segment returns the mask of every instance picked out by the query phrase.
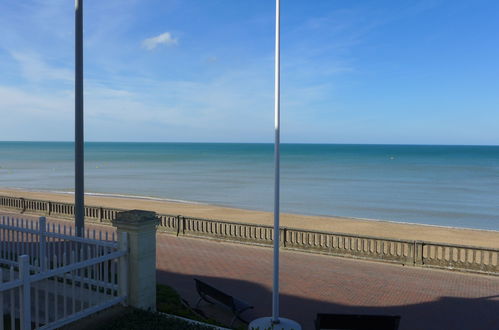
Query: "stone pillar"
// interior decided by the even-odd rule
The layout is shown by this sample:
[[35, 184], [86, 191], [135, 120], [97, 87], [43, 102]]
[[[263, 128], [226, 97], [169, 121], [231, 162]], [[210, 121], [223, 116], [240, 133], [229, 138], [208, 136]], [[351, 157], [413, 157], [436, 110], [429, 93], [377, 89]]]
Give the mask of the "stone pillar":
[[131, 306], [142, 309], [156, 311], [156, 228], [159, 222], [155, 212], [139, 210], [132, 210], [117, 213], [116, 218], [112, 221], [113, 226], [117, 227], [118, 237], [124, 232], [128, 232], [128, 244], [129, 248], [128, 265], [128, 298], [127, 303]]

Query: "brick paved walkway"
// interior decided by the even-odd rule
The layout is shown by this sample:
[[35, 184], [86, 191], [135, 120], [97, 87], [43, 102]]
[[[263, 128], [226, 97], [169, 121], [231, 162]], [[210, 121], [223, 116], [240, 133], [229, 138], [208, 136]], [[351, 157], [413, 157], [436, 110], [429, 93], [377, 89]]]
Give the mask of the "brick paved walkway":
[[[499, 278], [494, 277], [426, 269], [293, 252], [283, 251], [281, 255], [281, 315], [299, 321], [305, 329], [312, 329], [315, 313], [365, 313], [402, 315], [400, 330], [419, 329], [424, 330], [439, 329], [488, 330], [499, 329]], [[191, 303], [195, 303], [197, 296], [192, 278], [197, 277], [256, 306], [254, 310], [244, 315], [250, 320], [262, 316], [271, 316], [272, 249], [241, 245], [159, 234], [158, 238], [157, 265], [159, 282], [172, 286]]]

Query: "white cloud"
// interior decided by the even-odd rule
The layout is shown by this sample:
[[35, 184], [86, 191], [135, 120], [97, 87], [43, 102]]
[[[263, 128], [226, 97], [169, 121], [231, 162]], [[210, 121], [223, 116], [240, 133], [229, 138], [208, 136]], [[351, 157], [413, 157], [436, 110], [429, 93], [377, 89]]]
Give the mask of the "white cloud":
[[155, 49], [158, 45], [164, 44], [168, 46], [171, 46], [177, 44], [177, 39], [172, 36], [170, 32], [165, 32], [157, 36], [145, 39], [142, 43], [143, 47], [147, 49], [147, 50], [151, 50]]

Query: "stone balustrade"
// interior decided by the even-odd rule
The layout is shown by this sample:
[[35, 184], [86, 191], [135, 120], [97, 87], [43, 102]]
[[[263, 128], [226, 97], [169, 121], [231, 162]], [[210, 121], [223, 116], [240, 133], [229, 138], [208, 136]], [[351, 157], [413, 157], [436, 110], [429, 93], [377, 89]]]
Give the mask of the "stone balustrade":
[[[484, 273], [499, 276], [499, 249], [488, 248], [421, 241], [400, 240], [350, 234], [304, 230], [300, 229], [280, 227], [280, 245], [285, 249], [347, 257], [358, 258], [418, 266]], [[159, 222], [158, 231], [180, 236], [196, 237], [265, 246], [273, 246], [273, 227], [269, 226], [207, 219], [188, 217], [180, 215], [158, 214]], [[68, 218], [74, 218], [74, 207], [73, 203], [67, 203], [29, 199], [6, 196], [0, 196], [0, 207], [23, 213], [29, 213]], [[114, 220], [118, 212], [125, 211], [120, 209], [91, 206], [85, 206], [85, 215], [87, 221], [109, 224]]]

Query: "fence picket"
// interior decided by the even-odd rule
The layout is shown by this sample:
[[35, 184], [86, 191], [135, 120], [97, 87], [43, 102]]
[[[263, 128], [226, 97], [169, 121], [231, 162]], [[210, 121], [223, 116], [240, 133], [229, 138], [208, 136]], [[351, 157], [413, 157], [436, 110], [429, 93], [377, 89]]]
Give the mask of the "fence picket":
[[22, 287], [19, 287], [20, 293], [20, 328], [23, 330], [31, 330], [31, 289], [29, 275], [30, 277], [29, 262], [29, 255], [23, 255], [19, 257], [19, 276], [22, 283]]
[[[15, 329], [15, 319], [16, 321], [15, 314], [15, 291], [19, 289], [16, 287], [9, 290], [10, 298], [10, 307], [11, 329]], [[14, 281], [15, 277], [14, 271], [14, 267], [12, 265], [10, 268], [10, 281]]]
[[[62, 276], [63, 283], [62, 287], [63, 305], [63, 318], [67, 317], [67, 291], [66, 286], [67, 280], [66, 282], [67, 276], [66, 278], [66, 273], [63, 273]], [[67, 256], [65, 251], [63, 254], [61, 266], [66, 266], [67, 264], [67, 262], [66, 258]]]
[[[44, 304], [45, 312], [45, 324], [48, 324], [49, 322], [50, 305], [49, 304], [49, 290], [47, 289], [45, 289], [45, 306]], [[49, 261], [48, 258], [45, 258], [45, 264], [44, 269], [47, 270], [49, 269], [48, 265]], [[42, 285], [44, 284], [48, 289], [48, 279], [45, 279], [42, 283]]]
[[[0, 330], [4, 330], [4, 300], [3, 291], [0, 291], [0, 312], [1, 310], [0, 317]], [[0, 270], [0, 287], [3, 282], [3, 271], [1, 267]]]

